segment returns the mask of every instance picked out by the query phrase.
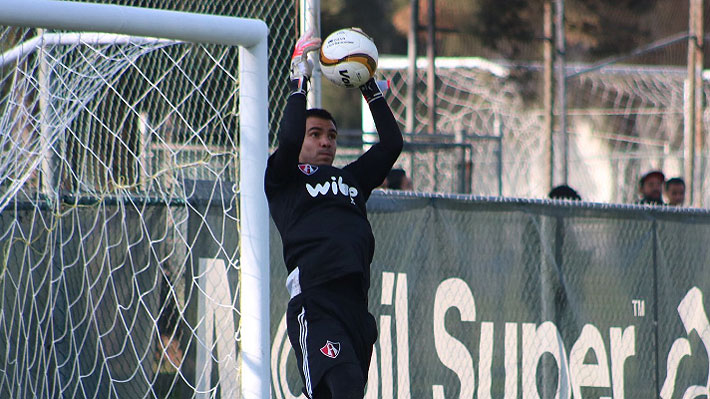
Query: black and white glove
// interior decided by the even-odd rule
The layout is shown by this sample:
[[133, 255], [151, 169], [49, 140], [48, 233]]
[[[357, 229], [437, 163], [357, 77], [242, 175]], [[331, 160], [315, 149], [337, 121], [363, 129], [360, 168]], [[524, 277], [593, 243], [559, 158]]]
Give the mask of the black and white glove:
[[373, 77], [359, 87], [362, 94], [368, 104], [377, 99], [383, 97], [383, 91], [386, 91], [389, 87], [389, 80], [375, 80]]
[[300, 37], [296, 43], [292, 56], [290, 68], [290, 87], [292, 92], [306, 94], [307, 90], [307, 83], [311, 76], [313, 68], [313, 64], [308, 58], [308, 53], [318, 50], [321, 45], [321, 39], [313, 36], [313, 31], [309, 30]]

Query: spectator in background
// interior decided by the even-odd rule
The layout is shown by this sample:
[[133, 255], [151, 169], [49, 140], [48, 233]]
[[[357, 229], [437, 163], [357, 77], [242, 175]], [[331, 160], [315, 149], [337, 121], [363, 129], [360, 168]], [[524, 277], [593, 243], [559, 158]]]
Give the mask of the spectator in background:
[[574, 189], [567, 185], [560, 185], [555, 187], [549, 192], [548, 197], [551, 199], [557, 199], [576, 200], [580, 201], [581, 199], [580, 195]]
[[686, 187], [683, 179], [678, 177], [669, 179], [665, 183], [665, 194], [668, 205], [675, 206], [683, 206], [685, 197], [685, 191]]
[[653, 170], [641, 176], [639, 190], [642, 198], [636, 203], [640, 204], [663, 205], [662, 192], [665, 180], [664, 174], [658, 170]]
[[381, 187], [394, 190], [402, 190], [411, 191], [413, 187], [411, 180], [407, 177], [406, 173], [403, 169], [395, 168], [390, 171]]

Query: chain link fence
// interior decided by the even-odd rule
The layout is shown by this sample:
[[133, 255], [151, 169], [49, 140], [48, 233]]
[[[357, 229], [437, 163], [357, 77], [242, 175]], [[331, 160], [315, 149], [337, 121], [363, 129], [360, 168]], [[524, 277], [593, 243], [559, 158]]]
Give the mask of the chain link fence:
[[[365, 399], [421, 398], [606, 398], [671, 399], [706, 395], [710, 342], [700, 338], [710, 330], [708, 290], [710, 279], [705, 271], [709, 250], [699, 238], [710, 232], [710, 214], [705, 210], [593, 204], [570, 201], [548, 201], [502, 198], [493, 199], [464, 195], [375, 191], [368, 203], [368, 212], [378, 246], [372, 264], [370, 307], [378, 322], [379, 336], [375, 346]], [[297, 396], [302, 385], [285, 336], [284, 316], [288, 297], [283, 288], [286, 273], [277, 232], [271, 236], [272, 282], [272, 385], [275, 399]]]

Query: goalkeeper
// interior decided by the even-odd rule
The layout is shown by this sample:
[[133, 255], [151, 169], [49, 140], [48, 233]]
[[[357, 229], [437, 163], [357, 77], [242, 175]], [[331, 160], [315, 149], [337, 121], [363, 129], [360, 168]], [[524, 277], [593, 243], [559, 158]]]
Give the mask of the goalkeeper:
[[287, 329], [304, 385], [304, 392], [308, 398], [363, 399], [373, 345], [378, 337], [375, 319], [368, 311], [368, 291], [370, 284], [370, 264], [374, 251], [374, 238], [366, 213], [366, 202], [373, 189], [381, 185], [400, 153], [403, 145], [402, 135], [392, 113], [373, 78], [359, 89], [367, 101], [381, 140], [353, 162], [342, 168], [332, 167], [336, 150], [337, 128], [332, 116], [323, 109], [306, 109], [306, 94], [312, 66], [307, 59], [307, 54], [318, 49], [321, 41], [307, 33], [297, 41], [292, 57], [290, 81], [291, 92], [281, 122], [278, 148], [269, 158], [265, 176], [265, 190], [271, 214], [282, 238], [284, 259], [289, 274], [286, 283], [290, 296], [287, 311]]

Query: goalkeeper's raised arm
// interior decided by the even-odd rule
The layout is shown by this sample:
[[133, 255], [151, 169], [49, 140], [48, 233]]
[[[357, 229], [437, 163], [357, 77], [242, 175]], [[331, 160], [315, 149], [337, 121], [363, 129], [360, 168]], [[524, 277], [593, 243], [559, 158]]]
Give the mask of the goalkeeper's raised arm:
[[374, 145], [364, 154], [354, 162], [344, 168], [350, 170], [369, 191], [381, 185], [397, 159], [403, 147], [403, 138], [398, 125], [375, 79], [372, 78], [359, 88], [369, 107], [379, 136], [379, 142]]
[[272, 180], [282, 178], [295, 168], [299, 161], [299, 155], [304, 139], [306, 120], [306, 96], [313, 67], [308, 59], [308, 53], [319, 50], [321, 39], [313, 37], [313, 33], [309, 30], [295, 44], [290, 66], [289, 83], [290, 92], [281, 122], [278, 137], [278, 150], [270, 157], [268, 171], [271, 175]]

